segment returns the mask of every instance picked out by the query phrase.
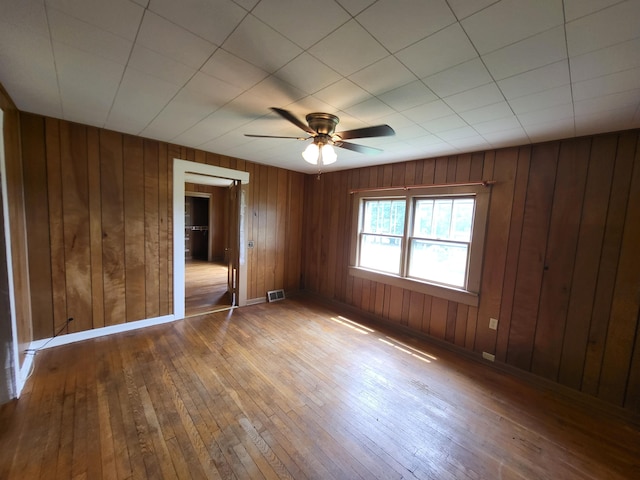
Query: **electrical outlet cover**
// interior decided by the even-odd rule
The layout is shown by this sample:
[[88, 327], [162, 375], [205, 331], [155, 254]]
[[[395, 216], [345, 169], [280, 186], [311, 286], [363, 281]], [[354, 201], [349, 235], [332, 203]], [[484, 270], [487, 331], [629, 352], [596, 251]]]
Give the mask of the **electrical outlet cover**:
[[493, 330], [497, 330], [498, 320], [494, 318], [490, 318], [489, 324], [489, 328]]

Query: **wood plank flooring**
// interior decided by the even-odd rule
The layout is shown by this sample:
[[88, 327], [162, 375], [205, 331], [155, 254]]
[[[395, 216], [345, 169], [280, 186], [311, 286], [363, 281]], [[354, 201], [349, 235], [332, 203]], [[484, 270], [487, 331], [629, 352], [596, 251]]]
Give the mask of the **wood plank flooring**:
[[600, 409], [550, 392], [430, 344], [392, 334], [354, 317], [346, 317], [303, 296], [191, 318], [168, 324], [40, 351], [35, 358], [35, 369], [20, 399], [0, 408], [0, 479], [196, 478], [397, 479], [638, 479], [640, 434], [636, 426]]
[[185, 313], [187, 317], [210, 312], [226, 308], [230, 306], [230, 299], [227, 290], [227, 266], [221, 263], [193, 260], [189, 260], [185, 262]]

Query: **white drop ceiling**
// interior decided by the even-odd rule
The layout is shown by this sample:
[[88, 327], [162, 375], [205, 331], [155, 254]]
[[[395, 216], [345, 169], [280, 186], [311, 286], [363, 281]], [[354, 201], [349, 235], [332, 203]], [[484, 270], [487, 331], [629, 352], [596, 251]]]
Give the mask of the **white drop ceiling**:
[[235, 0], [0, 0], [0, 80], [20, 110], [110, 129], [303, 172], [317, 171], [300, 158], [305, 144], [297, 140], [247, 138], [245, 133], [304, 137], [304, 132], [269, 110], [269, 106], [288, 109], [302, 120], [308, 112], [320, 111], [340, 116], [338, 131], [386, 123], [395, 129], [396, 136], [351, 141], [385, 150], [375, 157], [337, 148], [339, 160], [324, 171], [424, 158], [640, 127], [640, 0]]

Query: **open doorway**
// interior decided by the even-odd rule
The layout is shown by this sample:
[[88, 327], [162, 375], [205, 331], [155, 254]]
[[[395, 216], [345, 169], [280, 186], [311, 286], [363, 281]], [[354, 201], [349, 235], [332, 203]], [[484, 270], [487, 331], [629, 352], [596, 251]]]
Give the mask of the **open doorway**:
[[225, 255], [229, 249], [229, 187], [185, 183], [185, 317], [193, 316], [230, 308], [233, 303], [228, 287], [228, 263]]
[[229, 236], [224, 255], [224, 260], [227, 266], [227, 290], [230, 294], [230, 306], [245, 306], [247, 292], [245, 231], [246, 225], [244, 220], [245, 202], [245, 185], [249, 183], [249, 173], [242, 171], [182, 160], [174, 158], [173, 173], [173, 287], [174, 317], [185, 318], [185, 280], [186, 276], [185, 237], [186, 226], [185, 221], [185, 186], [189, 184], [223, 187], [228, 195], [229, 203], [228, 228], [225, 224], [224, 230]]

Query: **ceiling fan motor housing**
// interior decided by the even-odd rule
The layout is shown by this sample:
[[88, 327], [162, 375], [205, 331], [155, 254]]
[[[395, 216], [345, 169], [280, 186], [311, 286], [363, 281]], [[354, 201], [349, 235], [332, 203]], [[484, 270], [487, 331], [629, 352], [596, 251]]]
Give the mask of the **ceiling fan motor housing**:
[[314, 112], [316, 113], [310, 113], [306, 115], [306, 119], [309, 126], [319, 134], [324, 135], [331, 136], [335, 131], [336, 127], [339, 122], [339, 118], [333, 114]]

